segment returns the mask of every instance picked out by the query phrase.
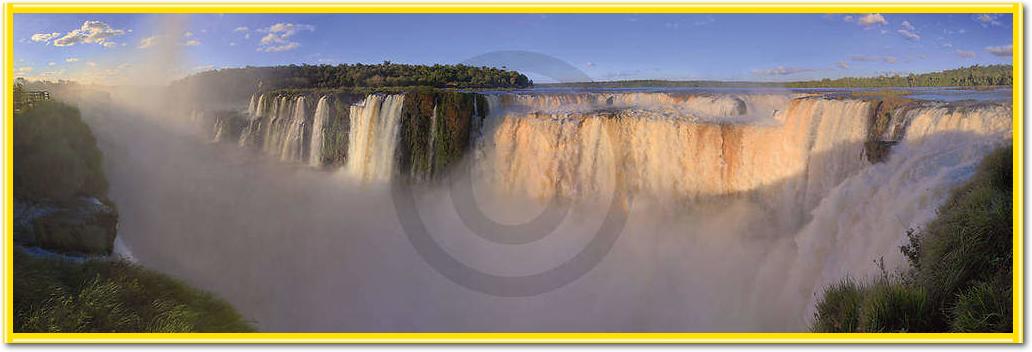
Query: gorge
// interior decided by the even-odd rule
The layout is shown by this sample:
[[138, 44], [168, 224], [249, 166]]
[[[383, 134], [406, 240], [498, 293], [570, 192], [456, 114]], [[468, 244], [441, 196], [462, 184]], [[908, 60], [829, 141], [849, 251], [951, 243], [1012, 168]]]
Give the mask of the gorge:
[[[822, 288], [843, 278], [878, 275], [877, 259], [892, 269], [905, 263], [898, 250], [908, 230], [929, 222], [950, 191], [970, 177], [982, 157], [1011, 139], [1011, 108], [1007, 102], [954, 102], [916, 101], [894, 105], [876, 99], [786, 90], [642, 91], [546, 91], [484, 92], [418, 90], [388, 94], [258, 92], [235, 107], [169, 109], [161, 120], [109, 117], [97, 137], [109, 158], [113, 198], [125, 214], [119, 235], [141, 263], [176, 275], [223, 296], [264, 331], [550, 331], [561, 330], [676, 331], [805, 331]], [[398, 180], [414, 184], [422, 220], [447, 252], [469, 266], [500, 276], [530, 275], [562, 264], [590, 240], [610, 199], [619, 196], [627, 221], [614, 245], [597, 266], [570, 284], [536, 296], [498, 297], [471, 290], [444, 279], [420, 258], [404, 235], [388, 190]], [[489, 241], [470, 230], [453, 208], [447, 180], [463, 165], [470, 165], [477, 205], [500, 224], [520, 224], [537, 215], [554, 199], [572, 209], [548, 237], [518, 246]], [[171, 123], [182, 135], [159, 130]]]

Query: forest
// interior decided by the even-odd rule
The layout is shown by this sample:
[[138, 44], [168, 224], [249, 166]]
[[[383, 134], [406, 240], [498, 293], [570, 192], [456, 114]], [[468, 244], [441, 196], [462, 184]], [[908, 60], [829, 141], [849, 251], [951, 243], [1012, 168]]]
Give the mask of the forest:
[[972, 66], [930, 73], [871, 77], [848, 77], [837, 79], [825, 79], [817, 81], [790, 82], [785, 85], [791, 88], [821, 88], [842, 87], [857, 88], [880, 87], [973, 87], [1012, 86], [1012, 65], [992, 65], [984, 66], [976, 65]]
[[245, 100], [256, 91], [327, 90], [377, 90], [422, 87], [453, 89], [475, 89], [480, 88], [509, 89], [530, 87], [533, 83], [528, 77], [518, 72], [501, 68], [471, 66], [462, 64], [452, 65], [421, 65], [399, 64], [386, 61], [380, 64], [298, 65], [259, 67], [227, 68], [197, 73], [171, 83], [169, 92], [199, 102], [216, 104], [220, 102]]
[[547, 84], [538, 84], [539, 87], [587, 88], [651, 88], [666, 87], [689, 88], [711, 88], [718, 87], [741, 88], [850, 88], [903, 87], [975, 87], [1008, 86], [1012, 85], [1012, 65], [991, 65], [985, 66], [975, 65], [971, 66], [929, 73], [901, 75], [887, 75], [872, 77], [850, 77], [809, 81], [779, 82], [731, 81], [703, 81], [632, 80], [626, 81], [582, 82]]
[[453, 88], [528, 88], [532, 83], [527, 77], [519, 72], [490, 67], [479, 67], [464, 65], [419, 65], [397, 64], [386, 61], [380, 64], [298, 65], [263, 67], [229, 68], [197, 73], [174, 83], [180, 85], [196, 83], [202, 83], [206, 85], [254, 85], [261, 81], [262, 89], [307, 88], [382, 87], [418, 87]]

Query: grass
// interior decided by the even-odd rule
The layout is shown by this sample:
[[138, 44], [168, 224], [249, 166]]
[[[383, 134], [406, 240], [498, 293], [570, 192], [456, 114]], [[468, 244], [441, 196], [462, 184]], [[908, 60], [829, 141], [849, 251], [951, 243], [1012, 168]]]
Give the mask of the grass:
[[910, 263], [910, 268], [896, 278], [884, 277], [868, 285], [848, 279], [827, 288], [818, 304], [811, 330], [821, 332], [1009, 332], [1012, 328], [1012, 212], [1012, 147], [1008, 146], [994, 151], [983, 160], [972, 179], [954, 191], [944, 205], [938, 209], [938, 216], [922, 229], [907, 231], [908, 243], [899, 248]]
[[191, 288], [177, 280], [124, 261], [112, 260], [89, 260], [79, 263], [60, 258], [37, 257], [16, 248], [14, 259], [14, 332], [246, 332], [255, 330], [231, 306], [211, 294]]

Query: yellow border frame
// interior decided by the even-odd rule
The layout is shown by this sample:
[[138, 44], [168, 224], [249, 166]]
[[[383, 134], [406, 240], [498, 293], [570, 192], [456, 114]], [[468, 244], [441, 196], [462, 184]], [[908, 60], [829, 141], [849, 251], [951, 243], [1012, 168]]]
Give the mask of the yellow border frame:
[[[178, 3], [133, 4], [129, 3], [9, 3], [4, 7], [6, 23], [4, 54], [6, 81], [5, 101], [4, 188], [4, 261], [6, 278], [4, 282], [4, 342], [9, 343], [1023, 343], [1023, 335], [1023, 16], [1021, 3], [954, 3], [942, 4], [920, 3], [788, 3], [782, 4], [760, 3], [511, 3], [302, 3], [280, 4]], [[13, 24], [14, 14], [75, 13], [424, 13], [869, 13], [988, 13], [1013, 14], [1013, 140], [1014, 196], [1013, 328], [1011, 333], [636, 333], [286, 333], [13, 333], [13, 176], [13, 87], [14, 81]]]

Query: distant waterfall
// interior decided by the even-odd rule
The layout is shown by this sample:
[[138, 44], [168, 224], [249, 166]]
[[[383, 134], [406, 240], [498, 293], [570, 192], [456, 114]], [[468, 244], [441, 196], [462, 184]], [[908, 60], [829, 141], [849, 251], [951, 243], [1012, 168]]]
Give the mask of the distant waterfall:
[[345, 169], [353, 177], [362, 181], [387, 181], [393, 176], [395, 160], [395, 151], [397, 146], [401, 112], [404, 99], [403, 95], [377, 95], [369, 95], [362, 103], [350, 107], [351, 127], [349, 134], [348, 153]]
[[284, 126], [290, 118], [290, 115], [293, 111], [292, 100], [285, 96], [274, 99], [273, 110], [274, 114], [267, 118], [268, 122], [265, 127], [265, 131], [262, 148], [267, 154], [278, 156], [282, 146], [281, 142], [284, 134]]
[[241, 147], [246, 147], [256, 145], [258, 142], [258, 138], [261, 134], [262, 128], [262, 118], [265, 113], [267, 99], [265, 94], [260, 94], [256, 99], [256, 95], [252, 95], [251, 100], [251, 104], [249, 105], [248, 116], [249, 119], [247, 124], [241, 132], [238, 143]]
[[305, 143], [305, 132], [307, 123], [306, 118], [305, 96], [301, 96], [296, 98], [293, 111], [285, 122], [285, 129], [280, 156], [280, 160], [291, 161], [304, 161]]
[[257, 110], [258, 102], [256, 101], [257, 97], [253, 94], [250, 99], [248, 109], [248, 114], [249, 116], [253, 116], [256, 114]]
[[330, 109], [328, 99], [328, 97], [324, 96], [319, 99], [314, 115], [311, 132], [311, 140], [309, 150], [309, 164], [314, 167], [321, 167], [323, 163], [323, 146], [325, 137], [324, 133], [326, 125], [329, 120]]
[[226, 130], [228, 127], [228, 123], [223, 118], [217, 117], [213, 128], [214, 130], [214, 135], [211, 142], [219, 142], [222, 140], [222, 136], [226, 134]]

